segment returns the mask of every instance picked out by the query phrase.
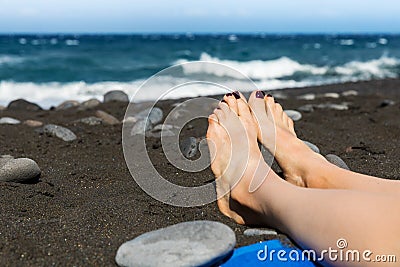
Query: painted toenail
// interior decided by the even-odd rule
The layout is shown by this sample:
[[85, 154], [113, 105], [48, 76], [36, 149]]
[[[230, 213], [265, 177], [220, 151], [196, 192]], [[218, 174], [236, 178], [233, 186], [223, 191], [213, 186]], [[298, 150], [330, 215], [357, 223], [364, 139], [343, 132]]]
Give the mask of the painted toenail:
[[226, 95], [227, 97], [232, 96], [232, 93], [227, 93]]
[[267, 97], [272, 97], [272, 95], [271, 94], [267, 94]]
[[228, 103], [223, 99], [220, 101], [223, 103]]
[[236, 99], [240, 99], [240, 95], [238, 91], [234, 91], [233, 94], [233, 95]]
[[256, 91], [256, 98], [258, 98], [263, 99], [265, 95], [264, 92], [260, 91]]

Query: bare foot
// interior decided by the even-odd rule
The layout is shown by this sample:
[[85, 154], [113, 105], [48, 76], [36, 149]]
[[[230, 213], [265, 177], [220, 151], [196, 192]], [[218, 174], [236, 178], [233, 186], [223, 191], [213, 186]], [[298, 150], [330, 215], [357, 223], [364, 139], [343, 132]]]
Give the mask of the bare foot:
[[315, 187], [319, 180], [314, 178], [314, 173], [315, 167], [321, 164], [326, 164], [327, 162], [322, 156], [314, 152], [297, 137], [294, 128], [294, 123], [286, 114], [283, 110], [281, 105], [275, 102], [274, 98], [268, 94], [266, 97], [262, 91], [254, 91], [249, 98], [249, 103], [254, 119], [257, 123], [258, 141], [272, 153], [274, 154], [275, 158], [282, 169], [286, 180], [294, 185], [305, 187]]
[[[255, 130], [256, 125], [244, 97], [235, 92], [234, 94], [227, 94], [214, 112], [209, 118], [209, 125], [207, 133], [207, 137], [212, 161], [211, 168], [216, 177], [216, 182], [218, 199], [217, 203], [222, 213], [231, 218], [240, 224], [249, 224], [254, 225], [267, 224], [262, 220], [266, 217], [260, 215], [265, 213], [259, 202], [258, 204], [251, 189], [251, 184], [255, 181], [259, 183], [266, 178], [269, 171], [269, 167], [264, 161], [257, 142], [257, 133]], [[260, 179], [252, 179], [257, 176]]]

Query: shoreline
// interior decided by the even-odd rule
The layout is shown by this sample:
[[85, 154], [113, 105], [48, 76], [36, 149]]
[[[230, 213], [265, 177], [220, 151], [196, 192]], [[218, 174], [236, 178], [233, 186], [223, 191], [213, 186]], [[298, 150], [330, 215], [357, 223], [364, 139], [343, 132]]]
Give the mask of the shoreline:
[[[0, 231], [3, 243], [0, 249], [0, 264], [4, 266], [27, 265], [32, 266], [63, 265], [67, 262], [72, 265], [115, 266], [114, 257], [119, 246], [126, 241], [146, 232], [181, 222], [195, 220], [209, 220], [223, 222], [235, 231], [238, 247], [266, 240], [277, 238], [285, 242], [290, 242], [284, 234], [247, 237], [242, 233], [250, 227], [237, 225], [220, 213], [215, 202], [200, 207], [184, 208], [170, 206], [157, 201], [146, 194], [135, 182], [128, 171], [122, 151], [121, 124], [108, 125], [104, 123], [97, 125], [88, 125], [77, 120], [98, 115], [97, 110], [107, 112], [120, 121], [124, 118], [126, 103], [120, 102], [100, 103], [92, 108], [82, 109], [77, 106], [68, 109], [31, 111], [27, 110], [0, 110], [0, 117], [11, 117], [21, 121], [32, 120], [61, 125], [73, 131], [77, 136], [76, 141], [68, 142], [38, 132], [33, 128], [22, 123], [16, 125], [0, 124], [0, 155], [33, 158], [43, 171], [39, 181], [31, 184], [0, 182]], [[319, 146], [322, 155], [335, 154], [341, 157], [352, 170], [388, 179], [400, 179], [400, 137], [400, 79], [381, 80], [301, 88], [273, 90], [283, 108], [296, 110], [307, 105], [312, 106], [314, 111], [301, 111], [302, 119], [295, 123], [298, 137]], [[151, 136], [148, 140], [148, 152], [158, 171], [169, 180], [184, 186], [202, 185], [215, 178], [209, 168], [197, 173], [186, 173], [173, 167], [166, 159], [158, 138]], [[207, 128], [207, 120], [200, 119], [191, 122], [191, 126], [182, 130], [182, 138], [203, 138]], [[164, 117], [176, 104], [189, 98], [162, 101], [156, 105], [164, 111]], [[315, 99], [309, 100], [297, 98], [311, 93], [315, 94]], [[338, 105], [346, 105], [347, 109], [333, 109]], [[351, 94], [343, 95], [346, 91], [356, 91]]]

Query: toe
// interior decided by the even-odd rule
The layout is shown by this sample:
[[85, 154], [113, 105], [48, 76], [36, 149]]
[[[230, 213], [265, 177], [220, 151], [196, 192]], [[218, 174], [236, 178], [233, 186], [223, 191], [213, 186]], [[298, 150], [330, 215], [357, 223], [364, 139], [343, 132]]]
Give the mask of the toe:
[[241, 93], [237, 91], [237, 93], [240, 97], [241, 98], [237, 99], [238, 113], [238, 115], [248, 117], [246, 116], [251, 116], [251, 114], [249, 106], [245, 97]]
[[229, 93], [225, 95], [223, 99], [224, 99], [224, 100], [231, 110], [237, 114], [238, 114], [238, 106], [236, 98], [234, 97], [232, 93]]
[[208, 123], [211, 124], [218, 123], [218, 118], [215, 114], [211, 114], [208, 118]]
[[249, 98], [249, 105], [251, 112], [257, 121], [258, 122], [260, 122], [261, 119], [267, 116], [264, 100], [264, 98], [262, 95], [261, 91], [253, 91]]
[[213, 113], [214, 113], [217, 118], [218, 122], [219, 122], [225, 119], [225, 113], [221, 110], [223, 109], [218, 109], [220, 108], [216, 109], [215, 109]]

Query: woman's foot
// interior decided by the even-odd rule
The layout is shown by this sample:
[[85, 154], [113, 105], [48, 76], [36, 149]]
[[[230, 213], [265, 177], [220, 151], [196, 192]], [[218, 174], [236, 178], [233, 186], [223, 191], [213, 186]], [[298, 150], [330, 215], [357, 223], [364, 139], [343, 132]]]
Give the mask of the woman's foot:
[[233, 219], [240, 224], [265, 225], [265, 210], [256, 199], [254, 192], [267, 176], [270, 170], [268, 165], [264, 161], [257, 142], [257, 132], [254, 130], [256, 126], [248, 106], [243, 97], [236, 93], [231, 94], [227, 94], [214, 112], [209, 118], [209, 125], [207, 133], [207, 138], [210, 150], [211, 158], [211, 168], [216, 177], [216, 183], [219, 208], [223, 214]]
[[297, 137], [294, 128], [294, 123], [286, 114], [283, 110], [281, 105], [275, 102], [274, 98], [268, 94], [266, 97], [262, 91], [254, 91], [249, 98], [249, 105], [255, 121], [257, 125], [258, 139], [262, 145], [268, 149], [274, 156], [283, 171], [285, 179], [289, 182], [298, 186], [307, 187], [318, 187], [318, 183], [322, 182], [320, 176], [316, 177], [316, 169], [328, 163], [322, 156], [314, 152]]

